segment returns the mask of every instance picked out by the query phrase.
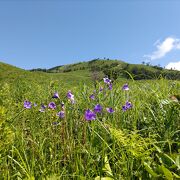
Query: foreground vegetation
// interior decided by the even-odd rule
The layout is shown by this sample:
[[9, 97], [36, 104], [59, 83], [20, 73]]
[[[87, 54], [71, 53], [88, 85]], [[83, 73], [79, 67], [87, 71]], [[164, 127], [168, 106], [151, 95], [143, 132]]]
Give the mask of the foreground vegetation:
[[10, 70], [18, 73], [19, 79], [15, 74], [4, 72], [4, 78], [1, 79], [0, 96], [0, 179], [93, 179], [97, 180], [122, 179], [180, 179], [180, 120], [179, 95], [180, 81], [169, 81], [165, 79], [136, 81], [128, 80], [128, 84], [124, 86], [127, 80], [123, 79], [118, 79], [112, 83], [106, 79], [94, 84], [90, 79], [81, 80], [80, 75], [74, 77], [75, 82], [73, 82], [73, 77], [69, 75], [69, 81], [75, 84], [72, 85], [68, 84], [68, 75], [39, 73], [35, 73], [23, 71], [21, 72], [15, 68]]

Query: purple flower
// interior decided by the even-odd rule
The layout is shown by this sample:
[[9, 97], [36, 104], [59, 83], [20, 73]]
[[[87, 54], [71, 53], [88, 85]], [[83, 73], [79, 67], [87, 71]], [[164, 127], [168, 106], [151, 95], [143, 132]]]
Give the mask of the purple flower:
[[58, 118], [64, 118], [65, 116], [65, 112], [63, 111], [61, 111], [56, 114], [60, 117]]
[[59, 98], [59, 96], [57, 92], [56, 91], [52, 97], [53, 98]]
[[109, 86], [109, 90], [112, 90], [112, 83], [110, 83]]
[[69, 90], [67, 94], [67, 98], [70, 99], [74, 99], [74, 95], [72, 94], [70, 90]]
[[67, 94], [67, 98], [70, 99], [71, 103], [74, 104], [75, 103], [74, 96], [71, 92], [70, 89]]
[[90, 99], [95, 100], [95, 95], [93, 94], [92, 93], [89, 97]]
[[29, 109], [33, 106], [32, 105], [31, 102], [27, 101], [24, 101], [24, 108]]
[[128, 84], [127, 83], [123, 85], [122, 90], [128, 91], [129, 89]]
[[103, 87], [100, 87], [99, 91], [101, 91], [99, 92], [103, 91]]
[[38, 104], [34, 103], [34, 107], [38, 106], [36, 105]]
[[124, 111], [128, 111], [127, 110], [132, 108], [132, 103], [128, 101], [126, 101], [126, 103], [123, 107], [122, 105], [122, 110]]
[[109, 84], [111, 83], [111, 80], [107, 78], [103, 78], [104, 82], [104, 83]]
[[124, 106], [122, 106], [122, 110], [125, 111], [127, 110], [127, 108], [124, 104]]
[[56, 108], [56, 104], [54, 102], [50, 102], [48, 105], [49, 108], [51, 109], [55, 109]]
[[38, 110], [41, 112], [45, 112], [46, 106], [42, 104], [41, 107], [42, 108]]
[[88, 110], [85, 111], [85, 119], [88, 121], [97, 119], [96, 118], [96, 114], [92, 111], [88, 109]]
[[53, 122], [52, 125], [56, 126], [60, 124], [59, 122]]
[[126, 106], [128, 109], [132, 108], [132, 103], [127, 101], [126, 102]]
[[94, 108], [94, 112], [96, 113], [100, 113], [102, 110], [102, 106], [99, 104], [97, 104]]
[[114, 113], [115, 111], [111, 108], [106, 108], [107, 112], [110, 113]]

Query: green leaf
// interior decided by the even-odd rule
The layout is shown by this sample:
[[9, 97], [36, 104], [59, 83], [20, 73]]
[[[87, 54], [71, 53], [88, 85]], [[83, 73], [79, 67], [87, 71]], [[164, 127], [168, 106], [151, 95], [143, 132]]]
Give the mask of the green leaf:
[[173, 180], [173, 176], [171, 172], [166, 168], [162, 165], [161, 167], [163, 172], [164, 172], [165, 177], [169, 180]]
[[162, 154], [167, 158], [179, 168], [177, 169], [180, 169], [179, 158], [179, 157], [178, 155], [175, 162], [171, 157], [166, 154]]
[[176, 174], [173, 172], [173, 175], [178, 179], [180, 179], [180, 176]]
[[158, 177], [158, 174], [154, 172], [152, 168], [145, 162], [144, 163], [145, 169], [146, 169], [148, 173], [152, 175], [154, 177]]
[[111, 168], [109, 163], [108, 158], [109, 157], [105, 156], [105, 168], [104, 166], [103, 171], [107, 173], [108, 175], [113, 176]]

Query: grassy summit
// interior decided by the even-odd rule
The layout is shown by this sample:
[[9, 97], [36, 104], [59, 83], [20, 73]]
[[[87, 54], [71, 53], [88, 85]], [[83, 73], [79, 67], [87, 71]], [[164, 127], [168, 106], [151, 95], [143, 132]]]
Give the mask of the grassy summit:
[[84, 70], [84, 72], [98, 72], [108, 76], [114, 79], [120, 78], [134, 78], [135, 80], [148, 79], [156, 79], [160, 77], [164, 77], [168, 79], [180, 79], [180, 73], [179, 71], [163, 69], [162, 67], [156, 66], [152, 66], [148, 64], [147, 65], [143, 64], [129, 64], [125, 62], [118, 60], [106, 60], [97, 59], [86, 62], [81, 62], [73, 64], [57, 66], [49, 69], [34, 69], [31, 71], [42, 71], [52, 73], [60, 73], [73, 72], [77, 72], [81, 70]]

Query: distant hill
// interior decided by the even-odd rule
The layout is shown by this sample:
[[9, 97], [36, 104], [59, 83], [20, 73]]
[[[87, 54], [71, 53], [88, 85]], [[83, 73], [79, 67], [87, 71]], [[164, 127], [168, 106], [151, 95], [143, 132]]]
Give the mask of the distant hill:
[[32, 89], [34, 87], [33, 84], [40, 84], [47, 88], [51, 83], [56, 82], [56, 84], [60, 85], [60, 86], [64, 85], [64, 87], [74, 87], [78, 85], [79, 83], [83, 83], [86, 82], [87, 84], [92, 82], [91, 77], [91, 73], [88, 71], [82, 70], [69, 72], [63, 73], [65, 72], [55, 73], [48, 73], [42, 72], [45, 70], [40, 69], [36, 69], [38, 70], [32, 72], [27, 70], [24, 70], [20, 68], [1, 62], [0, 63], [0, 88], [1, 90], [1, 86], [5, 83], [8, 83], [12, 85], [17, 86], [24, 84], [28, 89]]
[[150, 64], [130, 64], [120, 60], [109, 60], [96, 59], [86, 62], [81, 62], [73, 64], [57, 66], [49, 69], [33, 69], [29, 71], [41, 71], [51, 73], [63, 73], [80, 71], [81, 70], [89, 72], [93, 75], [98, 79], [98, 75], [101, 77], [106, 75], [113, 79], [122, 78], [128, 78], [126, 79], [132, 78], [136, 80], [147, 79], [156, 79], [160, 77], [163, 77], [169, 79], [176, 79], [180, 80], [180, 71], [163, 69], [162, 67], [149, 65]]
[[70, 84], [75, 86], [79, 83], [90, 83], [94, 81], [100, 81], [103, 77], [107, 76], [113, 80], [120, 78], [121, 79], [129, 79], [133, 78], [134, 80], [153, 79], [157, 79], [161, 77], [168, 79], [176, 80], [180, 80], [180, 71], [171, 70], [167, 70], [157, 66], [153, 66], [140, 64], [131, 64], [118, 60], [107, 60], [96, 59], [86, 62], [81, 62], [73, 64], [64, 65], [58, 66], [48, 69], [41, 69], [41, 68], [29, 70], [24, 70], [14, 66], [1, 62], [0, 63], [0, 83], [10, 82], [14, 84], [18, 83], [22, 83], [25, 81], [39, 84], [40, 83], [46, 85], [51, 81], [56, 81], [62, 84], [63, 82], [67, 86]]

